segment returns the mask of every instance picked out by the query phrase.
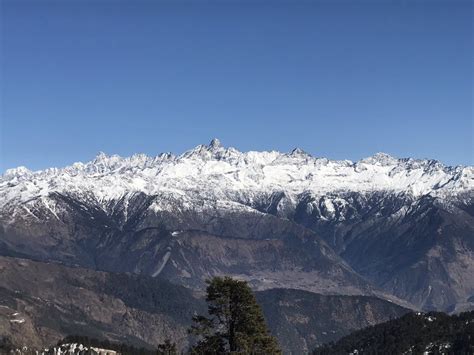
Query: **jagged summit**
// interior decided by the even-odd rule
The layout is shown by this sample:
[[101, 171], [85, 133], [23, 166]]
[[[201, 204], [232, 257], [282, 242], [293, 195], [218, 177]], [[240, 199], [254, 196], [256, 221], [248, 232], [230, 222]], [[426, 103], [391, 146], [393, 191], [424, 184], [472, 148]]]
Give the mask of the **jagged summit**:
[[129, 157], [99, 153], [95, 159], [86, 163], [77, 163], [61, 169], [55, 168], [33, 172], [23, 167], [8, 170], [0, 179], [0, 205], [17, 200], [23, 201], [56, 192], [92, 193], [107, 201], [127, 193], [139, 191], [149, 194], [157, 194], [165, 191], [181, 195], [198, 194], [217, 200], [251, 199], [253, 195], [270, 194], [276, 191], [283, 191], [288, 196], [297, 196], [304, 193], [319, 195], [337, 191], [396, 191], [409, 193], [417, 196], [426, 194], [451, 195], [472, 191], [474, 187], [473, 167], [447, 167], [437, 162], [428, 160], [398, 159], [381, 152], [355, 163], [348, 161], [337, 161], [314, 157], [296, 147], [290, 154], [273, 151], [251, 152], [241, 152], [233, 148], [224, 148], [218, 139], [214, 139], [207, 145], [200, 145], [178, 156], [168, 153], [152, 157], [142, 154], [136, 154]]
[[109, 156], [105, 153], [102, 151], [101, 151], [96, 155], [95, 160], [99, 160], [97, 161], [103, 160], [109, 158]]
[[222, 147], [220, 140], [216, 138], [212, 139], [209, 145], [210, 148], [218, 148]]
[[390, 165], [394, 165], [398, 163], [399, 159], [392, 156], [388, 154], [381, 152], [379, 152], [368, 158], [363, 159], [359, 162], [364, 163], [378, 165], [386, 166]]
[[20, 166], [16, 168], [7, 169], [4, 174], [5, 177], [16, 176], [21, 176], [28, 175], [32, 173], [33, 172], [24, 166]]
[[302, 149], [300, 148], [295, 148], [291, 151], [290, 155], [293, 156], [304, 156], [311, 157], [311, 155]]
[[201, 144], [179, 155], [175, 155], [171, 152], [161, 153], [156, 156], [149, 156], [142, 153], [138, 153], [128, 157], [123, 157], [116, 154], [109, 155], [101, 150], [91, 161], [85, 163], [81, 162], [77, 162], [64, 168], [51, 168], [44, 170], [32, 171], [23, 166], [6, 170], [3, 175], [0, 175], [0, 179], [32, 175], [42, 175], [56, 171], [89, 170], [94, 165], [100, 165], [114, 169], [121, 165], [122, 168], [131, 167], [149, 167], [154, 164], [162, 164], [163, 161], [176, 160], [181, 160], [191, 158], [202, 158], [235, 161], [245, 161], [250, 165], [252, 161], [262, 164], [274, 164], [281, 159], [304, 157], [319, 162], [319, 166], [323, 162], [334, 165], [341, 165], [345, 166], [350, 165], [356, 166], [361, 163], [370, 165], [389, 166], [389, 165], [410, 166], [414, 165], [421, 166], [433, 166], [443, 169], [454, 170], [463, 168], [461, 166], [453, 167], [445, 166], [437, 160], [424, 160], [408, 158], [404, 158], [400, 159], [388, 154], [381, 152], [355, 162], [348, 160], [339, 161], [322, 158], [317, 158], [300, 148], [296, 147], [289, 153], [283, 153], [276, 151], [258, 151], [242, 152], [232, 147], [225, 147], [218, 138], [213, 138], [208, 145]]

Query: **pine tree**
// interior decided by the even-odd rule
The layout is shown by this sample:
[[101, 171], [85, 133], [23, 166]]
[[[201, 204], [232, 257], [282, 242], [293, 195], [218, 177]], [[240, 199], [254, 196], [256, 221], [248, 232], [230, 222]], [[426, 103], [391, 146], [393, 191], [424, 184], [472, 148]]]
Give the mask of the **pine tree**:
[[171, 342], [169, 339], [166, 339], [164, 343], [158, 345], [157, 350], [157, 355], [176, 355], [178, 354], [176, 344]]
[[200, 337], [200, 341], [190, 350], [194, 354], [282, 354], [275, 338], [269, 334], [263, 314], [248, 284], [244, 281], [235, 280], [229, 277], [215, 277], [208, 283], [206, 300], [208, 304], [209, 318], [201, 315], [193, 318], [194, 323], [189, 332]]

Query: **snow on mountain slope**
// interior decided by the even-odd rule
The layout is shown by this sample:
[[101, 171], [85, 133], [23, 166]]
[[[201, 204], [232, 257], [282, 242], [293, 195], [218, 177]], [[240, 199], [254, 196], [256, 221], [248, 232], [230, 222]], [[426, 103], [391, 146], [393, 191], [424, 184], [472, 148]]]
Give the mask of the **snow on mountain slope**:
[[9, 170], [0, 178], [0, 250], [3, 255], [29, 257], [39, 260], [57, 260], [100, 270], [158, 275], [187, 286], [199, 288], [207, 277], [218, 274], [245, 275], [257, 287], [289, 287], [320, 292], [327, 290], [346, 294], [365, 293], [373, 285], [425, 309], [450, 309], [469, 302], [474, 293], [474, 238], [474, 167], [449, 167], [432, 160], [399, 159], [380, 153], [357, 162], [337, 161], [314, 157], [297, 148], [290, 153], [270, 152], [240, 152], [233, 148], [223, 148], [217, 139], [208, 145], [201, 145], [180, 155], [162, 154], [156, 157], [137, 155], [125, 158], [100, 154], [91, 162], [34, 172], [22, 167]]
[[449, 167], [433, 160], [397, 159], [381, 153], [354, 163], [348, 160], [336, 161], [314, 157], [297, 148], [290, 153], [270, 152], [240, 152], [233, 148], [224, 148], [216, 138], [208, 145], [201, 145], [178, 156], [168, 153], [153, 157], [140, 154], [125, 158], [114, 155], [110, 156], [100, 153], [94, 160], [87, 163], [77, 163], [61, 169], [55, 168], [34, 172], [22, 167], [7, 170], [0, 178], [0, 208], [24, 203], [38, 198], [45, 197], [54, 192], [85, 196], [104, 206], [110, 201], [134, 192], [143, 192], [149, 195], [164, 194], [185, 200], [204, 199], [242, 202], [251, 206], [258, 196], [268, 196], [276, 191], [285, 193], [289, 203], [303, 193], [320, 196], [341, 191], [363, 192], [382, 191], [404, 192], [416, 198], [426, 194], [441, 197], [467, 196], [471, 200], [474, 187], [474, 167]]

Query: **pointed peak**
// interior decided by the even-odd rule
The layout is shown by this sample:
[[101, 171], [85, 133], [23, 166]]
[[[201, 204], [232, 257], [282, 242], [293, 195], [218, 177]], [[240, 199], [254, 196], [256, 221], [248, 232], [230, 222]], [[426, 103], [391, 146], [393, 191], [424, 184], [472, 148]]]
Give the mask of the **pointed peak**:
[[369, 157], [361, 160], [362, 163], [372, 164], [383, 165], [385, 166], [390, 165], [394, 165], [398, 163], [398, 159], [386, 153], [380, 152], [379, 152]]
[[290, 155], [293, 156], [309, 156], [309, 154], [305, 151], [303, 149], [296, 147], [298, 148], [294, 148], [291, 152]]
[[396, 159], [391, 155], [383, 152], [379, 152], [375, 154], [371, 157], [378, 159]]
[[215, 138], [207, 145], [203, 145], [201, 144], [177, 157], [180, 158], [180, 157], [187, 158], [191, 158], [193, 157], [203, 159], [217, 159], [219, 160], [236, 156], [242, 153], [234, 148], [230, 147], [224, 147], [221, 143], [219, 139]]
[[163, 152], [165, 153], [160, 153], [158, 156], [158, 158], [165, 159], [171, 159], [175, 157], [175, 155], [173, 153], [169, 152]]
[[209, 148], [218, 148], [222, 147], [222, 145], [219, 139], [215, 138], [213, 138], [209, 144]]
[[108, 158], [108, 155], [102, 151], [101, 151], [96, 155], [95, 160], [102, 160]]
[[92, 161], [88, 164], [97, 165], [104, 165], [108, 166], [112, 164], [118, 164], [118, 163], [127, 159], [130, 160], [134, 159], [134, 157], [123, 158], [116, 154], [110, 155], [107, 154], [103, 152], [99, 152], [93, 161]]

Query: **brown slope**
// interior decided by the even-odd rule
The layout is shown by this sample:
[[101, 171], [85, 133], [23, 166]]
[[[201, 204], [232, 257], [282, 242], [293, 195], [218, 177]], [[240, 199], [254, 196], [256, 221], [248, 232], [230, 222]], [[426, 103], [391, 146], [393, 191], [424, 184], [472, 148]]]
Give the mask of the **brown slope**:
[[204, 312], [204, 303], [194, 298], [188, 290], [161, 280], [131, 275], [100, 272], [79, 268], [66, 267], [62, 265], [36, 262], [29, 260], [4, 257], [0, 257], [0, 334], [9, 336], [16, 345], [34, 347], [48, 346], [68, 335], [77, 334], [143, 346], [153, 347], [167, 338], [172, 338], [183, 348], [188, 342], [186, 329], [194, 312]]

